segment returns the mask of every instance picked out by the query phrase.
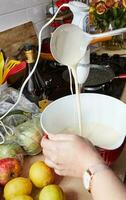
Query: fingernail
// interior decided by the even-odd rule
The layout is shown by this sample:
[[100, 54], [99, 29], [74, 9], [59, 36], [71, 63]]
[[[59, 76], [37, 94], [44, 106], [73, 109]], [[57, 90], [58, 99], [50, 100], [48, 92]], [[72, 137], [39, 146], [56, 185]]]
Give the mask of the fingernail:
[[45, 132], [43, 137], [47, 139], [49, 139], [47, 134]]

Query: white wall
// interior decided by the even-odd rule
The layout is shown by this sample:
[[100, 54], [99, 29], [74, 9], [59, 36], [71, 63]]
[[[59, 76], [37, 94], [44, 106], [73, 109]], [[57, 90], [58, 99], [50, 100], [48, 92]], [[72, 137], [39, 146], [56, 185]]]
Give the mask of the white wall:
[[[20, 25], [29, 21], [32, 21], [34, 25], [36, 32], [38, 33], [43, 24], [45, 24], [46, 20], [46, 6], [52, 1], [48, 0], [0, 0], [0, 32], [14, 27], [18, 25]], [[42, 35], [43, 38], [49, 35], [49, 32], [47, 28]]]

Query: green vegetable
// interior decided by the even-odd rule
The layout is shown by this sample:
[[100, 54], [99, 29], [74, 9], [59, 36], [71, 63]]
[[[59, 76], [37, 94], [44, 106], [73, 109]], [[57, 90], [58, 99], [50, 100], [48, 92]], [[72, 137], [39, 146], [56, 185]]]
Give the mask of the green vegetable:
[[1, 144], [0, 147], [0, 159], [5, 158], [15, 158], [22, 162], [23, 160], [24, 152], [22, 148], [21, 149], [20, 145], [17, 144], [13, 142], [14, 143], [6, 144]]
[[20, 146], [22, 146], [25, 151], [27, 155], [35, 155], [41, 152], [41, 146], [40, 144], [42, 136], [42, 132], [40, 124], [40, 118], [38, 115], [36, 118], [36, 116], [31, 120], [26, 121], [28, 122], [23, 123], [18, 126], [17, 126], [15, 134], [16, 134], [17, 141]]

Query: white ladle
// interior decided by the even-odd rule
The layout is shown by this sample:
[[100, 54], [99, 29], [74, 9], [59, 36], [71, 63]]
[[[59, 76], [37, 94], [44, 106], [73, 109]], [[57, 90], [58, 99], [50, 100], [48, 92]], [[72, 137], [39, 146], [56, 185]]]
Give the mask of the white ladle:
[[118, 35], [124, 32], [126, 32], [126, 28], [123, 28], [107, 32], [98, 34], [91, 34], [84, 32], [77, 26], [73, 24], [64, 24], [59, 27], [53, 32], [51, 37], [50, 46], [51, 52], [54, 58], [60, 63], [64, 65], [70, 66], [73, 65], [77, 65], [77, 64], [81, 59], [84, 55], [86, 51], [87, 47], [94, 39], [105, 38], [105, 37]]

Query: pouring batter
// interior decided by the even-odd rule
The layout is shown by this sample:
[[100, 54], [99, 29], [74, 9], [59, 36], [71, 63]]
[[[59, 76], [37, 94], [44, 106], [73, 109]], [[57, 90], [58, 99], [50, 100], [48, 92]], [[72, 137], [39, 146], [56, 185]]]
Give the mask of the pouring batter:
[[[79, 87], [77, 77], [77, 67], [79, 62], [85, 54], [88, 46], [90, 43], [91, 38], [86, 38], [84, 41], [84, 38], [83, 31], [76, 26], [74, 24], [73, 26], [69, 25], [63, 25], [61, 29], [61, 27], [57, 29], [56, 29], [55, 33], [52, 34], [50, 46], [51, 46], [51, 51], [55, 59], [62, 64], [67, 65], [68, 67], [71, 71], [74, 78], [76, 95], [77, 112], [78, 116], [79, 131], [79, 135], [82, 135], [82, 121], [80, 104]], [[85, 79], [87, 78], [87, 74], [85, 74]], [[79, 34], [79, 37], [76, 36]], [[73, 45], [74, 43], [74, 47]]]
[[[74, 25], [70, 24], [65, 24], [56, 29], [52, 34], [50, 46], [51, 47], [51, 51], [55, 59], [59, 62], [64, 65], [67, 65], [72, 72], [74, 79], [75, 84], [76, 100], [76, 105], [77, 105], [75, 109], [77, 108], [78, 122], [79, 127], [76, 132], [78, 132], [80, 136], [86, 137], [92, 141], [94, 145], [98, 145], [100, 147], [109, 148], [118, 140], [119, 136], [120, 135], [116, 133], [116, 131], [111, 129], [111, 128], [101, 124], [94, 124], [86, 125], [84, 122], [84, 116], [82, 120], [82, 117], [80, 99], [77, 72], [77, 68], [78, 64], [82, 58], [86, 53], [88, 46], [91, 42], [93, 39], [101, 37], [106, 36], [117, 34], [125, 30], [126, 30], [126, 28], [124, 28], [102, 34], [97, 34], [92, 35], [82, 31], [81, 29]], [[87, 74], [85, 70], [85, 74], [83, 82], [85, 82], [87, 77]], [[67, 127], [64, 129], [70, 130], [73, 128], [71, 127]], [[107, 131], [107, 134], [105, 134], [105, 131]], [[101, 129], [102, 131], [103, 134], [101, 134]]]

